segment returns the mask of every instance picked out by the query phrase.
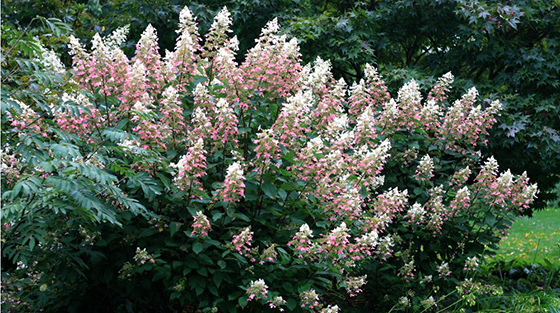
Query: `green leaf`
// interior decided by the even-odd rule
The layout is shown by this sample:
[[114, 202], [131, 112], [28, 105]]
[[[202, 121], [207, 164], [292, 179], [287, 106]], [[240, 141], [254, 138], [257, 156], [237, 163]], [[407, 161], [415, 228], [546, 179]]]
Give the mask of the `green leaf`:
[[198, 254], [204, 249], [204, 245], [201, 243], [198, 242], [193, 245], [193, 251], [197, 254]]
[[215, 283], [217, 287], [221, 287], [220, 286], [223, 280], [222, 272], [220, 271], [216, 271], [213, 276], [214, 283]]
[[275, 186], [272, 184], [268, 182], [266, 182], [262, 184], [262, 189], [265, 194], [269, 197], [273, 199], [276, 198], [278, 192]]
[[248, 303], [246, 298], [244, 297], [240, 297], [239, 299], [238, 297], [238, 302], [241, 307], [244, 308], [246, 306], [247, 306]]
[[29, 245], [30, 251], [33, 251], [34, 248], [36, 243], [35, 237], [31, 237], [29, 241]]
[[292, 298], [290, 298], [287, 302], [287, 308], [291, 311], [293, 311], [296, 307], [297, 306], [297, 302]]
[[170, 237], [174, 237], [173, 236], [177, 231], [179, 231], [180, 227], [181, 227], [182, 223], [176, 222], [171, 222], [170, 225]]
[[220, 268], [224, 269], [226, 268], [226, 264], [223, 260], [219, 260], [217, 263]]

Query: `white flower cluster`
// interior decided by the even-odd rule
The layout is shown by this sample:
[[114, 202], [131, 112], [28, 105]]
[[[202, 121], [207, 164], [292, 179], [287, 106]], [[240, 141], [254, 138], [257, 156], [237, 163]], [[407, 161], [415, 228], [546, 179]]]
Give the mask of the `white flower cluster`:
[[137, 86], [138, 86], [142, 87], [145, 82], [146, 84], [147, 80], [147, 73], [146, 68], [142, 60], [136, 59], [132, 66], [130, 70], [130, 77], [131, 77], [130, 81]]
[[282, 108], [282, 112], [287, 116], [302, 116], [307, 119], [307, 113], [309, 113], [311, 107], [313, 102], [313, 94], [310, 90], [303, 92], [299, 92], [293, 96], [289, 97]]
[[40, 46], [40, 58], [36, 58], [48, 69], [58, 74], [63, 74], [67, 71], [64, 65], [61, 61], [57, 54], [53, 51], [49, 49], [47, 49], [42, 46]]
[[377, 69], [369, 64], [366, 64], [365, 67], [364, 73], [367, 80], [371, 82], [379, 79], [379, 74]]
[[298, 232], [296, 233], [295, 237], [297, 237], [303, 239], [313, 238], [313, 235], [311, 230], [308, 224], [306, 223], [302, 225], [301, 225]]
[[378, 240], [379, 236], [377, 230], [374, 230], [370, 232], [362, 235], [362, 237], [358, 238], [357, 241], [360, 245], [365, 247], [372, 248], [372, 249], [378, 244]]
[[442, 264], [436, 268], [436, 270], [439, 274], [440, 277], [447, 276], [451, 275], [451, 270], [450, 272], [449, 264], [446, 262], [442, 262]]
[[321, 312], [322, 313], [337, 313], [341, 312], [340, 308], [336, 305], [332, 306], [333, 305], [328, 305], [328, 307], [322, 309]]
[[397, 101], [400, 104], [404, 106], [412, 104], [420, 104], [422, 100], [422, 96], [417, 83], [414, 79], [404, 85], [398, 92]]
[[151, 52], [157, 52], [158, 45], [157, 44], [158, 38], [156, 29], [150, 24], [148, 24], [148, 25], [142, 34], [137, 44], [137, 49], [141, 52], [145, 53], [149, 51], [149, 50], [153, 50], [155, 49], [156, 50]]
[[121, 45], [125, 42], [129, 32], [129, 25], [125, 25], [127, 26], [120, 27], [113, 31], [109, 36], [105, 38], [104, 42], [108, 49], [112, 50], [119, 49]]
[[136, 141], [131, 140], [127, 138], [120, 143], [118, 145], [124, 148], [131, 150], [135, 149], [139, 147], [139, 143]]
[[69, 51], [69, 54], [72, 56], [81, 57], [85, 55], [86, 53], [85, 49], [83, 47], [77, 38], [70, 34], [68, 47]]
[[416, 204], [413, 204], [409, 210], [408, 209], [407, 215], [410, 219], [412, 221], [418, 222], [422, 220], [424, 215], [426, 212], [422, 205], [418, 203], [414, 203]]
[[164, 90], [162, 94], [163, 98], [163, 104], [168, 105], [172, 104], [179, 105], [180, 105], [180, 98], [179, 94], [176, 89], [172, 86], [170, 86]]
[[234, 162], [227, 168], [226, 181], [231, 181], [240, 182], [245, 180], [244, 173], [242, 166], [240, 162]]
[[498, 170], [498, 163], [494, 157], [492, 155], [484, 164], [481, 171], [492, 175], [496, 175]]
[[438, 79], [437, 85], [438, 85], [444, 88], [449, 88], [449, 86], [453, 83], [454, 79], [454, 77], [452, 73], [450, 72], [448, 72], [442, 76]]
[[300, 81], [304, 89], [319, 90], [328, 80], [332, 76], [331, 71], [332, 67], [330, 61], [325, 61], [318, 56], [314, 63], [313, 70], [309, 64], [304, 67], [301, 72], [300, 77]]

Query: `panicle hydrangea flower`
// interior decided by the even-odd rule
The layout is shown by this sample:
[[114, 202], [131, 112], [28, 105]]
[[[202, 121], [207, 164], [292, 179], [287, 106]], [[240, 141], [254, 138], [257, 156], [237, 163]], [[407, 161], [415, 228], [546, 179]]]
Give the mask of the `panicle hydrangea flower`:
[[246, 290], [246, 294], [249, 295], [247, 301], [258, 300], [262, 298], [266, 298], [268, 293], [268, 287], [263, 279], [259, 279], [256, 281], [251, 281], [250, 287]]
[[276, 308], [280, 309], [278, 310], [282, 312], [286, 309], [280, 307], [287, 304], [287, 301], [285, 300], [280, 296], [276, 296], [271, 300], [268, 301], [268, 304], [271, 309]]
[[415, 80], [413, 79], [405, 84], [398, 92], [397, 101], [400, 105], [404, 106], [415, 105], [419, 105], [422, 100], [422, 96], [420, 92], [419, 87]]
[[207, 152], [204, 148], [204, 143], [201, 137], [193, 146], [189, 147], [187, 153], [183, 156], [180, 159], [176, 164], [171, 164], [170, 167], [175, 168], [177, 172], [174, 181], [175, 185], [182, 190], [192, 190], [192, 188], [196, 188], [202, 191], [202, 185], [199, 179], [206, 175], [206, 154]]
[[[64, 93], [62, 96], [62, 101], [65, 105], [70, 103], [74, 103], [80, 106], [78, 109], [79, 115], [75, 115], [67, 110], [65, 112], [53, 108], [53, 113], [55, 121], [60, 127], [63, 130], [70, 133], [76, 134], [82, 138], [88, 138], [95, 129], [95, 127], [100, 127], [104, 119], [99, 110], [91, 102], [88, 97], [81, 93], [68, 94]], [[87, 109], [89, 113], [85, 111]]]
[[208, 85], [204, 83], [198, 83], [195, 88], [193, 92], [194, 98], [194, 102], [195, 108], [201, 108], [213, 113], [213, 109], [215, 105], [213, 101], [211, 100], [210, 93], [208, 89]]
[[207, 142], [210, 137], [213, 127], [210, 119], [204, 109], [200, 107], [196, 107], [193, 112], [191, 118], [192, 125], [193, 129], [189, 132], [188, 136], [190, 141], [196, 141], [199, 139], [207, 138]]
[[261, 130], [257, 135], [257, 139], [253, 142], [256, 144], [256, 148], [252, 151], [256, 153], [255, 160], [252, 165], [256, 168], [255, 170], [260, 172], [262, 167], [262, 172], [266, 168], [272, 164], [271, 160], [280, 158], [280, 151], [279, 142], [276, 138], [274, 133], [272, 129], [267, 129], [265, 130]]
[[345, 282], [346, 287], [345, 285], [346, 290], [350, 296], [351, 297], [355, 297], [360, 293], [362, 292], [362, 286], [366, 284], [367, 275], [362, 275], [364, 276], [354, 277], [348, 277], [346, 281]]
[[[329, 201], [324, 205], [324, 207], [330, 220], [335, 220], [342, 217], [350, 220], [354, 220], [359, 219], [362, 213], [363, 200], [360, 194], [360, 188], [344, 188], [344, 186], [341, 190], [337, 190], [335, 195], [331, 198], [333, 199]], [[341, 178], [342, 185], [346, 185], [345, 180]]]
[[346, 132], [349, 127], [349, 120], [347, 115], [343, 113], [337, 116], [327, 125], [325, 134], [327, 138], [332, 138], [334, 139], [338, 137], [340, 133]]
[[469, 206], [471, 202], [470, 195], [471, 195], [470, 191], [467, 186], [465, 186], [457, 191], [455, 198], [452, 200], [449, 206], [450, 212], [449, 211], [449, 216], [451, 217], [455, 215], [460, 211], [468, 209]]
[[20, 158], [10, 150], [13, 150], [7, 145], [0, 151], [1, 157], [1, 161], [0, 165], [2, 176], [2, 180], [7, 182], [10, 185], [16, 182], [21, 176], [21, 171]]
[[450, 85], [454, 82], [454, 77], [450, 71], [438, 79], [436, 84], [429, 93], [428, 100], [432, 100], [436, 104], [441, 105], [447, 98], [447, 96], [451, 88]]
[[136, 60], [128, 69], [128, 75], [126, 80], [123, 86], [124, 91], [122, 93], [118, 98], [125, 104], [121, 107], [121, 111], [125, 112], [129, 110], [130, 103], [135, 103], [139, 101], [146, 101], [145, 97], [150, 97], [147, 91], [148, 82], [147, 71], [145, 66], [141, 60]]
[[178, 141], [178, 139], [184, 132], [185, 134], [188, 127], [185, 123], [183, 116], [183, 110], [181, 106], [181, 100], [177, 90], [173, 86], [169, 86], [164, 90], [162, 94], [163, 98], [161, 102], [160, 112], [162, 116], [160, 121], [163, 125], [162, 128], [167, 130], [171, 133], [167, 135], [164, 134], [165, 137], [172, 137], [174, 141]]
[[7, 114], [11, 119], [10, 126], [22, 130], [28, 128], [37, 133], [41, 133], [41, 122], [40, 115], [32, 108], [26, 104], [21, 101], [16, 99], [10, 98], [11, 101], [16, 102], [19, 107], [21, 112], [14, 111], [14, 113], [8, 111]]
[[414, 273], [416, 270], [414, 264], [414, 259], [409, 262], [404, 264], [403, 265], [399, 270], [399, 271], [398, 275], [403, 278], [406, 282], [410, 282], [410, 280], [414, 279], [415, 274]]
[[428, 131], [437, 132], [441, 126], [440, 118], [444, 115], [442, 108], [442, 106], [432, 99], [429, 99], [421, 109], [420, 116], [420, 120], [423, 125], [424, 129]]
[[331, 71], [332, 67], [331, 63], [328, 59], [326, 61], [319, 57], [316, 58], [313, 68], [309, 66], [303, 69], [300, 77], [300, 81], [303, 89], [306, 89], [314, 91], [319, 91], [323, 90], [328, 81], [333, 79]]
[[474, 257], [467, 257], [466, 262], [465, 260], [465, 265], [463, 269], [467, 271], [473, 271], [477, 269], [479, 265], [477, 257], [476, 256]]
[[251, 252], [251, 247], [252, 243], [251, 243], [253, 236], [253, 231], [252, 233], [251, 228], [250, 226], [246, 228], [243, 231], [237, 235], [234, 235], [233, 238], [232, 242], [233, 250], [244, 256], [248, 256]]
[[364, 71], [366, 82], [367, 90], [371, 99], [368, 105], [373, 106], [377, 108], [381, 108], [384, 103], [390, 99], [390, 95], [384, 81], [379, 73], [377, 69], [369, 64], [366, 64]]
[[160, 93], [160, 86], [163, 85], [164, 77], [163, 72], [163, 65], [159, 51], [157, 32], [151, 24], [148, 24], [136, 46], [136, 54], [132, 61], [140, 60], [145, 67], [148, 77], [153, 79], [146, 82], [149, 89], [156, 93]]
[[194, 223], [192, 224], [193, 230], [191, 233], [191, 236], [195, 236], [195, 235], [200, 237], [203, 238], [208, 236], [208, 231], [212, 230], [211, 229], [211, 226], [209, 221], [207, 217], [200, 211], [198, 211], [194, 217]]
[[442, 262], [442, 264], [438, 266], [437, 266], [436, 270], [439, 274], [439, 277], [450, 276], [451, 274], [450, 267], [449, 269], [449, 264], [446, 262]]
[[419, 224], [423, 222], [424, 221], [425, 211], [421, 204], [417, 203], [414, 203], [407, 212], [407, 214], [405, 218], [409, 220], [410, 223]]
[[433, 297], [434, 296], [430, 296], [430, 297], [426, 299], [421, 301], [422, 306], [426, 309], [437, 306], [437, 302], [436, 301]]
[[309, 309], [311, 309], [315, 308], [319, 306], [319, 297], [318, 295], [314, 289], [310, 289], [301, 293], [300, 292], [301, 307]]
[[333, 305], [329, 305], [325, 308], [321, 309], [320, 313], [339, 313], [341, 312], [340, 308], [336, 305], [332, 306]]
[[438, 136], [448, 144], [446, 148], [460, 152], [465, 153], [465, 146], [476, 147], [480, 141], [485, 145], [487, 140], [481, 140], [488, 134], [488, 130], [495, 124], [496, 120], [494, 116], [498, 114], [500, 106], [499, 102], [493, 102], [491, 106], [483, 112], [479, 106], [473, 106], [478, 95], [478, 91], [473, 87], [459, 100], [455, 101], [453, 105], [447, 112], [444, 118], [444, 122], [440, 128]]
[[458, 187], [465, 184], [468, 180], [471, 174], [471, 170], [468, 166], [464, 168], [455, 172], [451, 180], [450, 184], [453, 186]]
[[228, 104], [226, 100], [222, 98], [217, 102], [215, 110], [216, 119], [212, 129], [211, 138], [215, 143], [213, 146], [213, 150], [218, 149], [226, 145], [227, 142], [231, 142], [235, 143], [237, 142], [238, 126], [237, 128], [238, 120], [232, 107]]
[[[256, 40], [256, 45], [247, 52], [245, 61], [241, 64], [240, 69], [243, 74], [243, 89], [257, 93], [272, 99], [280, 97], [286, 97], [293, 93], [296, 87], [297, 78], [301, 69], [299, 47], [295, 38], [288, 41], [286, 35], [278, 36], [279, 27], [276, 18], [268, 23], [263, 29], [260, 36]], [[241, 107], [247, 108], [247, 98], [240, 102]]]
[[104, 45], [110, 50], [114, 50], [119, 49], [122, 44], [126, 41], [130, 29], [129, 25], [124, 25], [126, 26], [119, 27], [116, 29], [108, 36], [103, 40]]
[[476, 178], [476, 184], [479, 189], [487, 189], [491, 187], [495, 182], [497, 177], [498, 171], [498, 164], [495, 158], [492, 155], [484, 164]]
[[311, 230], [307, 224], [300, 225], [299, 231], [295, 234], [290, 242], [288, 242], [288, 246], [292, 246], [295, 250], [295, 252], [299, 258], [301, 258], [309, 253], [313, 246], [311, 239], [313, 235]]
[[244, 172], [240, 162], [235, 162], [228, 167], [226, 176], [223, 187], [219, 191], [219, 197], [221, 201], [228, 202], [235, 202], [240, 200], [244, 195], [245, 182]]
[[86, 50], [84, 48], [77, 38], [70, 34], [68, 46], [69, 54], [72, 56], [80, 58], [84, 58], [87, 54]]
[[415, 179], [421, 182], [425, 182], [430, 180], [435, 175], [433, 174], [434, 168], [434, 164], [433, 160], [430, 156], [426, 154], [420, 161], [416, 171], [415, 174]]
[[57, 74], [62, 75], [66, 73], [66, 69], [64, 65], [58, 56], [53, 50], [47, 49], [40, 45], [40, 55], [35, 58], [42, 63], [46, 68]]
[[216, 51], [225, 44], [229, 38], [228, 33], [233, 32], [230, 28], [233, 22], [230, 13], [225, 6], [224, 6], [220, 12], [216, 15], [212, 24], [206, 36], [207, 38], [205, 48], [208, 52], [212, 51]]
[[374, 112], [372, 107], [368, 105], [361, 113], [357, 118], [355, 129], [354, 127], [356, 139], [354, 140], [359, 144], [366, 144], [374, 140], [377, 136], [375, 127], [376, 127]]
[[278, 254], [275, 250], [277, 244], [273, 244], [268, 247], [268, 248], [264, 250], [260, 257], [261, 260], [259, 262], [261, 265], [265, 263], [266, 262], [274, 262], [276, 259]]
[[148, 261], [155, 264], [155, 260], [152, 255], [147, 252], [145, 248], [143, 249], [139, 249], [141, 248], [137, 247], [135, 257], [134, 255], [134, 260], [139, 263], [143, 265], [144, 264]]
[[349, 101], [349, 113], [355, 117], [359, 116], [363, 113], [365, 109], [369, 107], [377, 109], [381, 109], [384, 103], [390, 100], [390, 96], [384, 83], [376, 68], [367, 63], [364, 72], [366, 77], [358, 82], [356, 82], [350, 87], [351, 95]]
[[131, 121], [136, 122], [147, 119], [150, 119], [153, 113], [152, 106], [153, 101], [148, 93], [144, 93], [140, 99], [135, 102], [131, 109], [132, 116]]
[[389, 151], [391, 147], [390, 141], [387, 139], [383, 141], [373, 150], [367, 148], [367, 146], [362, 146], [355, 155], [359, 162], [356, 169], [357, 171], [362, 173], [361, 180], [363, 185], [373, 189], [379, 186], [384, 181], [379, 181], [377, 177], [381, 172], [388, 156], [389, 156]]
[[399, 191], [396, 187], [389, 190], [382, 194], [378, 195], [372, 206], [375, 210], [381, 213], [386, 214], [389, 218], [393, 218], [397, 213], [404, 211], [408, 204], [408, 190]]
[[443, 202], [443, 196], [444, 190], [442, 185], [429, 189], [430, 200], [424, 204], [424, 208], [429, 212], [428, 222], [427, 223], [428, 229], [433, 231], [435, 235], [441, 230], [443, 223], [447, 220], [450, 215]]
[[395, 244], [393, 237], [394, 236], [388, 235], [379, 240], [378, 248], [377, 248], [376, 252], [382, 260], [385, 260], [393, 254], [393, 247]]
[[179, 28], [175, 31], [179, 34], [183, 34], [186, 30], [192, 36], [193, 36], [191, 41], [196, 42], [198, 37], [198, 31], [197, 26], [195, 21], [195, 17], [193, 17], [192, 13], [189, 8], [186, 5], [181, 11], [179, 17]]
[[282, 108], [280, 114], [272, 127], [275, 132], [279, 134], [278, 138], [280, 143], [288, 149], [292, 149], [298, 145], [298, 139], [304, 140], [308, 129], [309, 120], [308, 115], [313, 102], [313, 94], [308, 90], [307, 92], [299, 92], [295, 95], [287, 99]]
[[371, 255], [371, 250], [372, 250], [376, 247], [379, 242], [378, 241], [379, 235], [377, 230], [373, 230], [370, 232], [362, 235], [362, 237], [358, 238], [357, 241], [358, 245], [369, 255]]
[[322, 244], [322, 250], [328, 254], [336, 260], [339, 256], [346, 257], [346, 250], [349, 244], [349, 238], [348, 229], [345, 222], [342, 222], [339, 227], [337, 227], [321, 240]]
[[185, 6], [180, 13], [179, 18], [179, 27], [176, 31], [179, 35], [176, 42], [174, 52], [166, 52], [164, 70], [165, 68], [165, 77], [170, 80], [177, 82], [176, 88], [179, 90], [185, 90], [187, 84], [198, 70], [196, 64], [197, 56], [197, 52], [201, 50], [199, 36], [195, 19], [187, 6]]

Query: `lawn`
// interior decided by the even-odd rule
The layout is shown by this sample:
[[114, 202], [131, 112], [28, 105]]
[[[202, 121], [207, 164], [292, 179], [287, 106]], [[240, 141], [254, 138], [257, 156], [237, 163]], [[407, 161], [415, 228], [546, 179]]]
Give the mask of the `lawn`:
[[560, 208], [547, 208], [547, 209], [535, 212], [533, 217], [526, 217], [520, 218], [513, 224], [510, 234], [500, 242], [500, 248], [497, 252], [496, 258], [506, 260], [517, 260], [523, 263], [527, 262], [533, 264], [543, 264], [544, 260], [560, 266]]
[[477, 299], [477, 305], [465, 312], [504, 313], [514, 312], [529, 313], [560, 313], [560, 208], [549, 208], [534, 213], [533, 217], [523, 217], [516, 220], [512, 226], [509, 235], [502, 240], [496, 255], [487, 258], [487, 267], [483, 271], [481, 281], [501, 287], [504, 293], [499, 296], [492, 296], [480, 295]]

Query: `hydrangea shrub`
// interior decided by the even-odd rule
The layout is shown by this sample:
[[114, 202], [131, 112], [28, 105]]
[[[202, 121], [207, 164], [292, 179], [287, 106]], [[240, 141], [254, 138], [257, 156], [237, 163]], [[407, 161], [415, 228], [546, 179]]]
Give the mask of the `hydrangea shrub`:
[[7, 311], [92, 307], [117, 311], [235, 312], [242, 310], [337, 312], [344, 308], [390, 308], [431, 310], [455, 301], [448, 293], [474, 276], [481, 254], [504, 235], [515, 216], [534, 201], [537, 191], [524, 174], [517, 176], [508, 171], [500, 172], [496, 161], [479, 153], [501, 107], [498, 102], [480, 105], [474, 87], [458, 100], [446, 99], [454, 76], [445, 74], [425, 97], [414, 81], [410, 81], [392, 97], [376, 68], [366, 64], [364, 79], [350, 86], [332, 76], [330, 63], [319, 58], [313, 64], [301, 65], [297, 40], [280, 35], [277, 20], [268, 23], [242, 62], [237, 62], [238, 39], [231, 36], [231, 15], [225, 8], [217, 15], [207, 35], [200, 36], [192, 13], [186, 8], [181, 12], [175, 50], [160, 54], [156, 30], [149, 25], [136, 46], [136, 53], [131, 59], [120, 49], [128, 30], [122, 27], [106, 38], [96, 35], [88, 48], [75, 38], [70, 38], [69, 50], [74, 62], [67, 70], [51, 50], [37, 56], [46, 72], [56, 73], [58, 80], [42, 86], [37, 99], [22, 96], [12, 89], [3, 99], [2, 139], [3, 256], [12, 265], [2, 279]]

